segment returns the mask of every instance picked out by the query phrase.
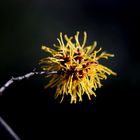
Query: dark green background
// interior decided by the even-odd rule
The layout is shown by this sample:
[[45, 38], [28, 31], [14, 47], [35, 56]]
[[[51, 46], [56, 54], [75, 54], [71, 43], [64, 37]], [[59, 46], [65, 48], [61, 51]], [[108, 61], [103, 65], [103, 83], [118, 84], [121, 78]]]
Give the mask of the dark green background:
[[[41, 58], [47, 56], [41, 49], [41, 45], [47, 45], [51, 47], [57, 42], [56, 38], [58, 37], [60, 32], [70, 35], [74, 35], [77, 31], [81, 31], [80, 40], [82, 40], [83, 32], [86, 31], [88, 35], [87, 44], [91, 44], [96, 40], [98, 44], [98, 47], [102, 47], [106, 52], [113, 53], [116, 55], [108, 61], [103, 61], [101, 62], [119, 74], [117, 77], [110, 76], [107, 81], [103, 81], [104, 85], [102, 88], [97, 90], [97, 98], [93, 98], [90, 102], [85, 95], [82, 103], [70, 105], [69, 102], [69, 97], [65, 98], [63, 103], [59, 105], [58, 100], [54, 100], [53, 96], [55, 92], [55, 89], [44, 90], [44, 85], [49, 81], [41, 76], [35, 76], [28, 80], [17, 82], [10, 86], [0, 98], [0, 115], [11, 125], [21, 138], [28, 140], [29, 139], [34, 139], [38, 136], [46, 138], [48, 137], [49, 131], [47, 134], [46, 130], [53, 126], [50, 131], [51, 132], [58, 130], [62, 121], [71, 126], [75, 125], [79, 122], [86, 124], [90, 122], [93, 126], [95, 117], [100, 118], [98, 122], [104, 122], [112, 124], [116, 123], [112, 126], [118, 125], [115, 120], [123, 120], [127, 125], [126, 119], [133, 115], [133, 120], [138, 117], [139, 103], [139, 81], [140, 77], [139, 50], [140, 17], [139, 2], [135, 0], [131, 1], [125, 0], [74, 0], [67, 1], [63, 0], [58, 1], [54, 0], [11, 0], [0, 1], [0, 83], [1, 87], [11, 76], [16, 76], [23, 75], [31, 71], [36, 67], [39, 68], [38, 63]], [[84, 114], [88, 119], [79, 120]], [[57, 125], [48, 125], [49, 122]], [[71, 120], [77, 122], [70, 123]]]

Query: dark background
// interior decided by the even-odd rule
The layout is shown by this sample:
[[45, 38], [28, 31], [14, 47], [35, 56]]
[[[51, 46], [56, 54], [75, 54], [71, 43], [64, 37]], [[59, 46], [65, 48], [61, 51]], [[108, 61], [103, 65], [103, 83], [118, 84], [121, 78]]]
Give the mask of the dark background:
[[[42, 76], [36, 76], [29, 79], [14, 83], [14, 84], [7, 88], [3, 95], [0, 98], [0, 114], [5, 120], [17, 133], [22, 139], [31, 140], [40, 137], [39, 139], [46, 139], [50, 136], [51, 137], [58, 136], [63, 138], [65, 133], [69, 136], [73, 138], [73, 134], [76, 134], [77, 130], [81, 130], [80, 134], [85, 135], [85, 128], [92, 135], [96, 123], [99, 124], [96, 128], [97, 131], [104, 130], [108, 131], [107, 136], [109, 136], [110, 130], [116, 137], [119, 134], [123, 134], [126, 127], [130, 131], [134, 128], [130, 126], [138, 125], [139, 111], [139, 98], [140, 100], [139, 89], [140, 70], [139, 55], [140, 13], [140, 2], [135, 0], [131, 1], [127, 0], [72, 0], [68, 1], [64, 0], [56, 1], [58, 0], [14, 0], [10, 1], [6, 0], [4, 1], [0, 1], [0, 83], [1, 87], [11, 76], [15, 76], [23, 75], [33, 70], [33, 68], [38, 67], [38, 63], [41, 58], [47, 55], [41, 51], [41, 45], [47, 45], [51, 47], [58, 41], [56, 39], [61, 31], [63, 34], [74, 35], [77, 30], [81, 32], [80, 36], [82, 40], [83, 31], [86, 31], [88, 35], [88, 39], [87, 44], [92, 44], [96, 39], [98, 46], [110, 53], [114, 53], [116, 56], [108, 61], [101, 62], [119, 74], [117, 77], [109, 76], [108, 80], [103, 81], [104, 86], [96, 91], [97, 97], [89, 101], [85, 95], [82, 103], [73, 104], [69, 104], [69, 97], [65, 97], [63, 104], [59, 104], [59, 100], [55, 100], [53, 96], [55, 92], [55, 89], [49, 89], [45, 90], [43, 87], [49, 81]], [[1, 129], [0, 136], [6, 135]], [[72, 131], [67, 131], [67, 127], [72, 127]], [[119, 130], [115, 131], [112, 130], [119, 126]], [[87, 127], [82, 126], [86, 123]], [[131, 134], [127, 131], [126, 135]], [[56, 134], [59, 130], [60, 134]]]

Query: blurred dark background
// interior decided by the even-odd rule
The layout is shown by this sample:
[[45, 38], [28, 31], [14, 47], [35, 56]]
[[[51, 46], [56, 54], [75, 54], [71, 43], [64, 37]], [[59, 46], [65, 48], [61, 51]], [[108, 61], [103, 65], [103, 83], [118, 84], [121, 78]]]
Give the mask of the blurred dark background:
[[[31, 71], [36, 67], [38, 68], [38, 61], [47, 55], [41, 51], [41, 45], [47, 45], [51, 47], [58, 41], [56, 39], [61, 31], [63, 34], [74, 35], [77, 30], [81, 32], [80, 36], [82, 40], [83, 31], [86, 31], [88, 35], [88, 39], [87, 44], [92, 44], [96, 39], [98, 46], [110, 53], [114, 53], [115, 57], [109, 59], [111, 60], [102, 62], [113, 70], [118, 73], [118, 77], [109, 76], [108, 80], [103, 81], [104, 86], [96, 91], [97, 97], [89, 101], [85, 95], [82, 103], [74, 104], [69, 104], [69, 97], [65, 98], [63, 103], [59, 105], [59, 100], [55, 100], [53, 96], [55, 92], [55, 89], [44, 90], [44, 85], [49, 81], [42, 76], [36, 76], [29, 79], [18, 82], [16, 82], [8, 88], [0, 98], [0, 114], [18, 134], [23, 139], [30, 140], [34, 139], [38, 136], [43, 136], [45, 140], [49, 135], [54, 136], [48, 133], [57, 131], [63, 122], [69, 126], [74, 126], [86, 124], [90, 123], [95, 125], [95, 122], [105, 122], [114, 126], [118, 121], [122, 120], [120, 127], [129, 125], [134, 123], [133, 121], [139, 117], [139, 90], [140, 68], [139, 53], [140, 15], [140, 2], [135, 0], [132, 1], [128, 0], [69, 0], [71, 1], [63, 0], [14, 0], [10, 1], [6, 0], [0, 2], [0, 83], [1, 87], [11, 76], [18, 76], [23, 75]], [[126, 117], [130, 121], [126, 122]], [[49, 132], [45, 131], [49, 128]]]

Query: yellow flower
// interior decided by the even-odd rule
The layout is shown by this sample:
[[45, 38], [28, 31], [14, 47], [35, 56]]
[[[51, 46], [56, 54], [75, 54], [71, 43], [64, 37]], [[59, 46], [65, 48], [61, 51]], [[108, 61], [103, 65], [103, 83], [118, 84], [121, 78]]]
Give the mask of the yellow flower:
[[94, 45], [85, 46], [86, 42], [87, 36], [86, 32], [84, 32], [84, 38], [82, 44], [80, 43], [78, 38], [79, 36], [79, 32], [77, 32], [77, 34], [73, 37], [69, 37], [66, 35], [64, 35], [64, 41], [63, 38], [62, 33], [60, 33], [60, 40], [58, 37], [57, 39], [59, 43], [58, 45], [53, 44], [56, 49], [57, 50], [55, 50], [45, 46], [42, 46], [42, 50], [51, 54], [51, 56], [49, 57], [44, 58], [40, 60], [40, 64], [42, 64], [42, 67], [44, 71], [57, 71], [58, 73], [52, 75], [48, 75], [47, 77], [52, 76], [52, 79], [51, 79], [46, 87], [51, 87], [51, 88], [56, 86], [56, 90], [55, 97], [59, 97], [57, 96], [60, 95], [62, 96], [61, 103], [65, 95], [70, 95], [71, 99], [70, 103], [76, 103], [78, 99], [78, 101], [82, 101], [82, 96], [87, 93], [88, 98], [91, 99], [91, 95], [93, 95], [96, 97], [95, 91], [102, 86], [101, 82], [103, 79], [107, 79], [107, 75], [116, 75], [116, 73], [104, 66], [99, 63], [99, 59], [103, 58], [108, 59], [108, 57], [112, 57], [115, 55], [104, 52], [100, 53], [101, 49], [95, 50], [96, 45], [97, 47], [97, 43], [96, 41], [92, 44]]

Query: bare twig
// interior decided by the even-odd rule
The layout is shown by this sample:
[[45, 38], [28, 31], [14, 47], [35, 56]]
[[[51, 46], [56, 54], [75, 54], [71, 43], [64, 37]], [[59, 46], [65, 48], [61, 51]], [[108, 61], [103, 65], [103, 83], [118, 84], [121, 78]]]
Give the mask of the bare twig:
[[20, 139], [17, 135], [12, 129], [4, 120], [1, 116], [0, 118], [0, 126], [3, 127], [3, 128], [8, 134], [9, 135], [11, 136], [13, 140], [20, 140]]
[[58, 71], [45, 72], [47, 71], [42, 71], [38, 72], [35, 71], [31, 72], [30, 72], [22, 76], [17, 77], [13, 77], [4, 84], [0, 89], [0, 95], [2, 95], [2, 94], [6, 88], [10, 86], [14, 81], [20, 81], [24, 79], [27, 79], [34, 75], [41, 75], [45, 74], [49, 75], [52, 74], [56, 74], [57, 72]]

